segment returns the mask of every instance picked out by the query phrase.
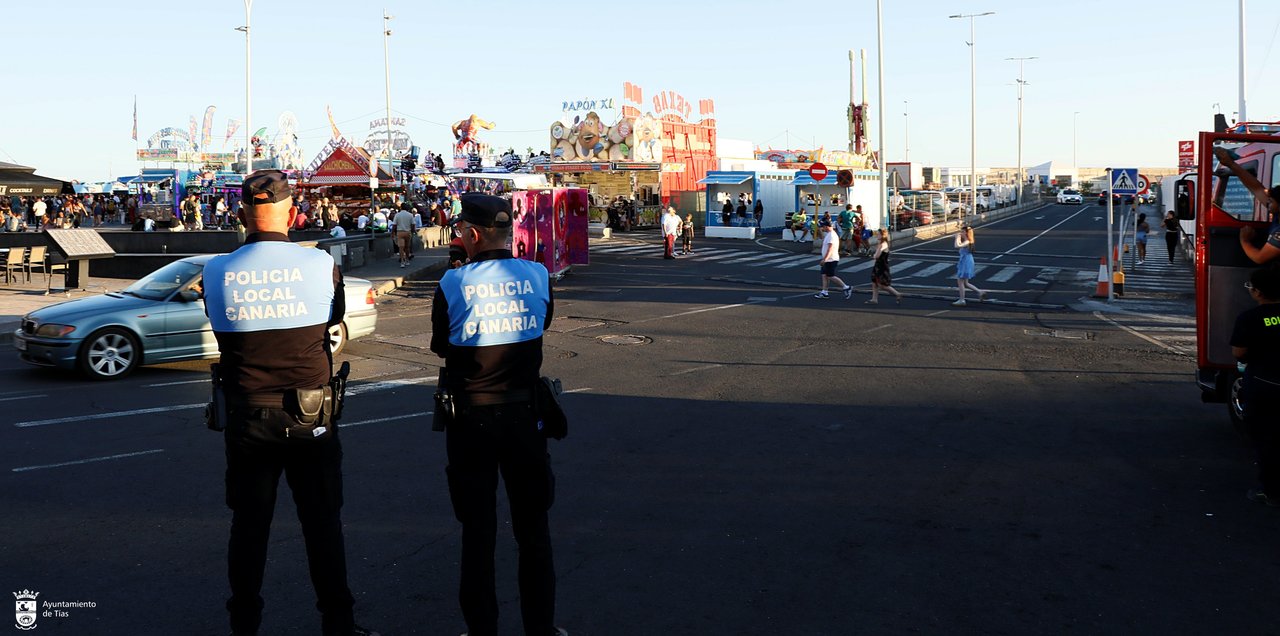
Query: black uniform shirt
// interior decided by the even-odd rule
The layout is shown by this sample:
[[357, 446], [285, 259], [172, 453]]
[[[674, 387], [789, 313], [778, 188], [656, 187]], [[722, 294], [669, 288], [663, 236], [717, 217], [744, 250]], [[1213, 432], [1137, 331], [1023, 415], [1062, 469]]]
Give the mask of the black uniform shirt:
[[1247, 375], [1268, 380], [1272, 382], [1280, 382], [1280, 302], [1260, 305], [1243, 312], [1237, 318], [1230, 342], [1230, 346], [1247, 348]]

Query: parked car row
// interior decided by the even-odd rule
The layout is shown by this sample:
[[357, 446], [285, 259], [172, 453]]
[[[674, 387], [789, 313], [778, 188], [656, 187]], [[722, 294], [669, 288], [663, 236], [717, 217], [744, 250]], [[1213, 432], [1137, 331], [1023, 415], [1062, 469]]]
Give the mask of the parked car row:
[[[70, 370], [78, 369], [92, 379], [107, 380], [123, 378], [140, 366], [187, 360], [217, 358], [219, 353], [202, 297], [203, 268], [213, 254], [182, 258], [160, 268], [121, 291], [51, 305], [26, 314], [14, 336], [14, 345], [23, 361], [35, 365]], [[347, 277], [345, 281], [345, 312], [342, 322], [330, 328], [330, 349], [335, 354], [342, 350], [348, 340], [372, 334], [376, 328], [377, 312], [372, 285], [369, 280]]]

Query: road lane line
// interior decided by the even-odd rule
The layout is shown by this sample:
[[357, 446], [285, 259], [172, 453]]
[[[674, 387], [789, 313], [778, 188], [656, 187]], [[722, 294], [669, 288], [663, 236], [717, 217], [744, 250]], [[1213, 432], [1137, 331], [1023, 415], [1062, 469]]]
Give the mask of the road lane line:
[[0, 402], [17, 400], [48, 397], [48, 394], [38, 394], [36, 395], [31, 395], [11, 397], [4, 398], [0, 398]]
[[185, 381], [179, 381], [163, 383], [150, 384], [140, 385], [144, 388], [172, 386], [189, 384], [206, 383], [211, 381], [207, 378], [202, 379]]
[[565, 394], [572, 393], [577, 393], [590, 391], [593, 389], [590, 387], [581, 388], [561, 391]]
[[1085, 207], [1054, 225], [1032, 238], [1022, 243], [1017, 246], [998, 255], [994, 256], [992, 260], [997, 260], [1002, 257], [1010, 254], [1014, 252], [1018, 249], [1036, 240], [1061, 225], [1074, 218], [1086, 210], [1088, 206]]
[[892, 327], [892, 324], [885, 324], [880, 326], [869, 329], [862, 333], [870, 333], [884, 329]]
[[153, 449], [151, 450], [107, 456], [52, 464], [21, 467], [12, 469], [11, 472], [20, 472], [85, 464], [90, 463], [106, 461], [151, 454], [165, 452], [164, 449]]
[[432, 415], [433, 411], [418, 412], [399, 415], [372, 419], [348, 423], [339, 421], [338, 428], [343, 429], [370, 424], [386, 422], [423, 416]]
[[1141, 333], [1134, 329], [1108, 318], [1099, 311], [1094, 311], [1094, 316], [1146, 341], [1161, 347], [1173, 353], [1185, 356], [1190, 354], [1178, 348], [1168, 345], [1146, 335]]
[[668, 374], [668, 377], [686, 374], [704, 370], [708, 370], [725, 366], [721, 364], [711, 364], [707, 365], [686, 369]]
[[765, 252], [767, 253], [758, 254], [744, 258], [740, 258], [724, 261], [725, 264], [735, 264], [753, 261], [768, 258], [773, 258], [777, 256], [777, 254]]
[[793, 260], [807, 260], [813, 258], [812, 256], [795, 256], [794, 254], [790, 256], [783, 256], [755, 263], [750, 263], [749, 267], [777, 266], [785, 262]]
[[926, 317], [932, 317], [947, 313], [952, 310], [942, 310], [928, 314], [926, 314]]
[[[18, 422], [13, 425], [19, 428], [34, 427], [74, 422], [98, 420], [149, 414], [163, 412], [193, 409], [203, 409], [206, 403], [202, 402], [195, 404], [188, 404], [108, 412], [47, 419]], [[349, 386], [346, 393], [346, 397], [353, 397], [366, 393], [409, 386], [425, 384], [436, 381], [438, 376], [423, 377], [379, 382]]]
[[948, 269], [954, 267], [953, 263], [937, 263], [912, 274], [911, 277], [924, 278], [929, 277]]
[[986, 282], [1007, 282], [1013, 278], [1017, 273], [1021, 272], [1024, 268], [1020, 266], [1010, 266], [1005, 267], [995, 274], [988, 278]]

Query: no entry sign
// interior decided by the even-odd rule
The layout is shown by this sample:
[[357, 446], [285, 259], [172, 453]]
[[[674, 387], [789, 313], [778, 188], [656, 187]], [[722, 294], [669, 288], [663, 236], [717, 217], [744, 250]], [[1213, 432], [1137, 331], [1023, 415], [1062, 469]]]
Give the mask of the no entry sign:
[[828, 170], [824, 163], [816, 162], [809, 167], [808, 172], [809, 176], [816, 182], [820, 182], [828, 176]]

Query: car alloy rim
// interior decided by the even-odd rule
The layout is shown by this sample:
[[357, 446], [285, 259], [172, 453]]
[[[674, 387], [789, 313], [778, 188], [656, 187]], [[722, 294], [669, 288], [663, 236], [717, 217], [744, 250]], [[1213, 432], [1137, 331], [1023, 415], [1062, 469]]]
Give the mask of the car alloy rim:
[[330, 345], [330, 351], [337, 351], [343, 342], [341, 325], [336, 325], [329, 327], [328, 334]]
[[133, 362], [134, 349], [126, 337], [116, 334], [106, 334], [94, 341], [88, 353], [89, 364], [95, 372], [105, 376], [112, 376], [117, 375], [127, 369]]

